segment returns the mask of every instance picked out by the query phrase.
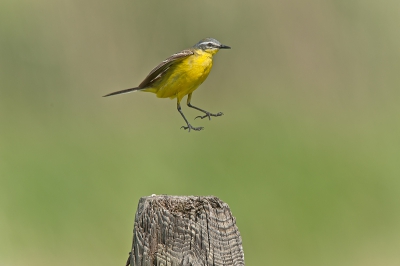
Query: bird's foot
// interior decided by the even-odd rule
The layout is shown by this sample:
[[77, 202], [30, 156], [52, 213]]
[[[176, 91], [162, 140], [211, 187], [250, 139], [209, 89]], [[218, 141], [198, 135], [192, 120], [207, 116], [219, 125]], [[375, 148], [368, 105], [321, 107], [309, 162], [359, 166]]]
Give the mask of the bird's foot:
[[216, 117], [221, 116], [224, 114], [221, 112], [216, 113], [218, 114], [209, 113], [211, 112], [206, 112], [204, 116], [199, 116], [195, 117], [195, 119], [199, 118], [203, 119], [207, 117], [210, 119], [208, 120], [211, 120], [211, 116]]
[[193, 127], [192, 125], [188, 124], [186, 125], [188, 126], [182, 126], [181, 129], [182, 127], [185, 131], [187, 128], [189, 133], [191, 129], [195, 131], [200, 131], [204, 129], [204, 127]]

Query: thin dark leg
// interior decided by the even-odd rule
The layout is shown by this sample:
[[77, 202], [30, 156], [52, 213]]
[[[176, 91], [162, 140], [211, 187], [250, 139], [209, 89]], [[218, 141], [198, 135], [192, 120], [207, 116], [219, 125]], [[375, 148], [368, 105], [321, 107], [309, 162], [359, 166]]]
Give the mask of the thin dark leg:
[[178, 100], [177, 104], [177, 108], [180, 113], [185, 121], [187, 125], [188, 126], [183, 126], [180, 128], [188, 129], [188, 131], [189, 133], [191, 129], [196, 130], [194, 131], [199, 131], [203, 129], [203, 127], [195, 127], [191, 126], [189, 122], [188, 122], [181, 109], [180, 103]]
[[191, 103], [191, 99], [192, 93], [190, 93], [189, 95], [188, 93], [187, 104], [190, 108], [193, 108], [206, 114], [203, 116], [198, 116], [194, 119], [200, 118], [202, 119], [208, 117], [210, 121], [211, 120], [211, 116], [216, 117], [221, 116], [224, 114], [221, 112], [216, 113], [218, 114], [214, 114], [202, 109], [192, 105]]

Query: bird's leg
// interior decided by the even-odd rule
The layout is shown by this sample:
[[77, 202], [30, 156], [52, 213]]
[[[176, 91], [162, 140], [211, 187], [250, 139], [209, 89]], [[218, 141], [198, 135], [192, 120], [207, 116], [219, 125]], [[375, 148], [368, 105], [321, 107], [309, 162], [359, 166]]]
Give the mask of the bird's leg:
[[191, 103], [191, 99], [192, 93], [190, 93], [189, 95], [188, 93], [187, 104], [190, 108], [193, 108], [206, 114], [203, 116], [199, 116], [195, 117], [195, 119], [200, 118], [202, 119], [208, 117], [210, 121], [211, 120], [211, 116], [216, 117], [221, 116], [224, 114], [221, 112], [217, 112], [219, 113], [214, 114], [202, 109], [192, 105]]
[[203, 129], [203, 127], [194, 127], [191, 125], [189, 123], [185, 117], [182, 111], [181, 110], [180, 101], [178, 100], [177, 104], [177, 108], [180, 113], [185, 121], [187, 125], [188, 126], [183, 126], [180, 128], [188, 129], [188, 131], [189, 133], [191, 129], [196, 130], [194, 131], [199, 131]]

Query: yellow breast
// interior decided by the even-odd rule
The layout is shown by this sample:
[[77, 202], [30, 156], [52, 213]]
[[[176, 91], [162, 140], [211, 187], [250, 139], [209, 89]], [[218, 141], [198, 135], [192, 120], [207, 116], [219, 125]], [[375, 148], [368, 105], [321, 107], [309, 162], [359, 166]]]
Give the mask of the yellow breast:
[[202, 84], [207, 77], [212, 67], [212, 55], [200, 50], [196, 50], [194, 55], [192, 55], [169, 68], [162, 79], [155, 84], [152, 89], [156, 93], [157, 97], [164, 98], [168, 97], [182, 99], [186, 95], [192, 92]]

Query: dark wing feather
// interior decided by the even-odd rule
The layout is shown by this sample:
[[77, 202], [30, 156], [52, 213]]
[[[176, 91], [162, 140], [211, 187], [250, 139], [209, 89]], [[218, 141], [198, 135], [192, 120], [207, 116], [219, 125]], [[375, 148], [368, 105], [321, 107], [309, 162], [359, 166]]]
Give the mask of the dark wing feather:
[[156, 80], [160, 78], [170, 66], [177, 62], [179, 62], [185, 58], [189, 56], [194, 54], [193, 50], [187, 49], [172, 55], [168, 58], [163, 61], [151, 71], [138, 87], [140, 88], [144, 88], [149, 86], [150, 85]]

